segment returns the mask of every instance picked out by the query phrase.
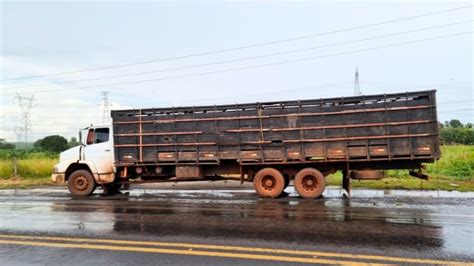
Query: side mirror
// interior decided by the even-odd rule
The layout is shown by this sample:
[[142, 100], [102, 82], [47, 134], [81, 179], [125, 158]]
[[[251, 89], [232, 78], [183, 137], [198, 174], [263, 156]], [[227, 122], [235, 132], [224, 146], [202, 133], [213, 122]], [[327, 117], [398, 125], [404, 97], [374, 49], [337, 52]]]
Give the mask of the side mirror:
[[85, 146], [84, 141], [82, 135], [82, 130], [80, 130], [79, 133], [79, 140], [80, 146]]

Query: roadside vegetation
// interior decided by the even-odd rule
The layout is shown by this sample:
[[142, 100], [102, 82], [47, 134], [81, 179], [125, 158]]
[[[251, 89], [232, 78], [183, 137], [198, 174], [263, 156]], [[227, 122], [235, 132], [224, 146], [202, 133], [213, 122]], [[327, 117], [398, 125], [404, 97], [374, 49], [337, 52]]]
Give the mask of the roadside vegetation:
[[[376, 181], [364, 181], [352, 180], [352, 187], [359, 187], [385, 189], [416, 189], [474, 191], [474, 130], [471, 123], [464, 125], [456, 119], [440, 124], [441, 148], [441, 159], [433, 164], [428, 164], [425, 172], [432, 178], [427, 181], [408, 176], [408, 170], [393, 171], [386, 171], [386, 178]], [[77, 139], [73, 138], [68, 141], [60, 136], [49, 136], [35, 142], [32, 149], [27, 151], [15, 149], [15, 145], [0, 139], [0, 188], [24, 188], [45, 185], [51, 185], [50, 177], [53, 166], [59, 161], [59, 152], [73, 146], [78, 145]], [[327, 184], [340, 186], [342, 177], [339, 173], [327, 177]]]
[[[416, 178], [408, 175], [408, 170], [390, 170], [386, 172], [386, 178], [374, 181], [352, 180], [352, 187], [359, 187], [379, 189], [410, 189], [433, 190], [439, 189], [442, 190], [474, 191], [474, 145], [442, 145], [441, 150], [442, 154], [441, 159], [433, 164], [428, 164], [425, 172], [431, 177], [428, 181]], [[342, 181], [342, 174], [335, 174], [327, 178], [327, 184], [334, 185], [340, 186]]]
[[[73, 146], [77, 145], [77, 140], [73, 137], [69, 142], [61, 136], [50, 136], [43, 139], [36, 141], [31, 148], [27, 150], [21, 149], [16, 149], [14, 144], [5, 142], [3, 139], [0, 139], [0, 189], [9, 188], [25, 188], [46, 185], [51, 185], [50, 177], [52, 172], [52, 168], [59, 161], [59, 152]], [[24, 144], [19, 145], [24, 147]]]
[[24, 152], [16, 150], [0, 150], [0, 188], [25, 188], [35, 186], [46, 185], [51, 184], [50, 177], [54, 164], [56, 164], [59, 158], [57, 154], [48, 152]]

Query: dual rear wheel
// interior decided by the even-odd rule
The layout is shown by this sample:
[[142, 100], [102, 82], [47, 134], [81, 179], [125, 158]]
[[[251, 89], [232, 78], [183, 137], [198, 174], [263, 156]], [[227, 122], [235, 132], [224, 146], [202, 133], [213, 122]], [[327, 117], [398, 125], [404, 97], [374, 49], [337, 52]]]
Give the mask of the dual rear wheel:
[[[258, 171], [254, 177], [253, 184], [254, 182], [254, 187], [258, 195], [262, 197], [275, 198], [281, 195], [283, 191], [289, 183], [289, 177], [285, 177], [279, 170], [272, 168], [265, 168]], [[297, 173], [293, 181], [295, 189], [301, 197], [312, 199], [320, 197], [324, 191], [325, 187], [325, 179], [321, 172], [313, 168], [304, 168]]]

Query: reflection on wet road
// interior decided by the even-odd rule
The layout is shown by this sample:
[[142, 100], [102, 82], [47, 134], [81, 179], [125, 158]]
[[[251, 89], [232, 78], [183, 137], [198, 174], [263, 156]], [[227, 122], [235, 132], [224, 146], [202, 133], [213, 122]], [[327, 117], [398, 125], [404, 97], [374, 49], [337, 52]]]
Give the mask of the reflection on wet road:
[[[90, 239], [122, 239], [146, 241], [177, 242], [200, 244], [227, 245], [243, 247], [260, 247], [290, 250], [307, 250], [348, 254], [360, 254], [414, 258], [462, 261], [474, 261], [474, 195], [459, 193], [438, 195], [437, 192], [423, 193], [409, 192], [414, 195], [405, 196], [402, 192], [393, 191], [388, 195], [382, 191], [355, 191], [353, 198], [349, 200], [341, 198], [339, 189], [330, 189], [322, 200], [304, 200], [295, 196], [290, 187], [288, 196], [277, 199], [260, 199], [250, 190], [234, 190], [223, 187], [212, 190], [156, 189], [133, 189], [130, 194], [107, 197], [96, 196], [84, 199], [72, 199], [63, 188], [0, 191], [0, 208], [1, 235], [86, 237]], [[0, 256], [7, 256], [11, 250], [2, 246]], [[13, 240], [0, 237], [0, 245]], [[12, 254], [9, 261], [15, 262]], [[194, 261], [185, 259], [182, 263]], [[287, 262], [306, 262], [291, 260]], [[30, 239], [14, 241], [32, 241]], [[327, 263], [322, 261], [312, 263]]]

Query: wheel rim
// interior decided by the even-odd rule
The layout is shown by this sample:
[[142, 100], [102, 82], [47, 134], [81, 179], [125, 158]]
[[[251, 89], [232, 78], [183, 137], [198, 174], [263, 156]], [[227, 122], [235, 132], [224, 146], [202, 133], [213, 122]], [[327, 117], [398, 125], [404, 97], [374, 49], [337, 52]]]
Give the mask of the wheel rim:
[[262, 188], [267, 191], [271, 191], [275, 189], [276, 185], [276, 179], [272, 176], [266, 176], [262, 178], [261, 185]]
[[74, 188], [79, 191], [83, 191], [87, 189], [89, 185], [89, 183], [88, 179], [84, 176], [79, 176], [75, 178], [74, 183]]
[[318, 187], [318, 183], [316, 177], [312, 176], [305, 176], [302, 180], [302, 186], [305, 191], [313, 191], [317, 189]]

